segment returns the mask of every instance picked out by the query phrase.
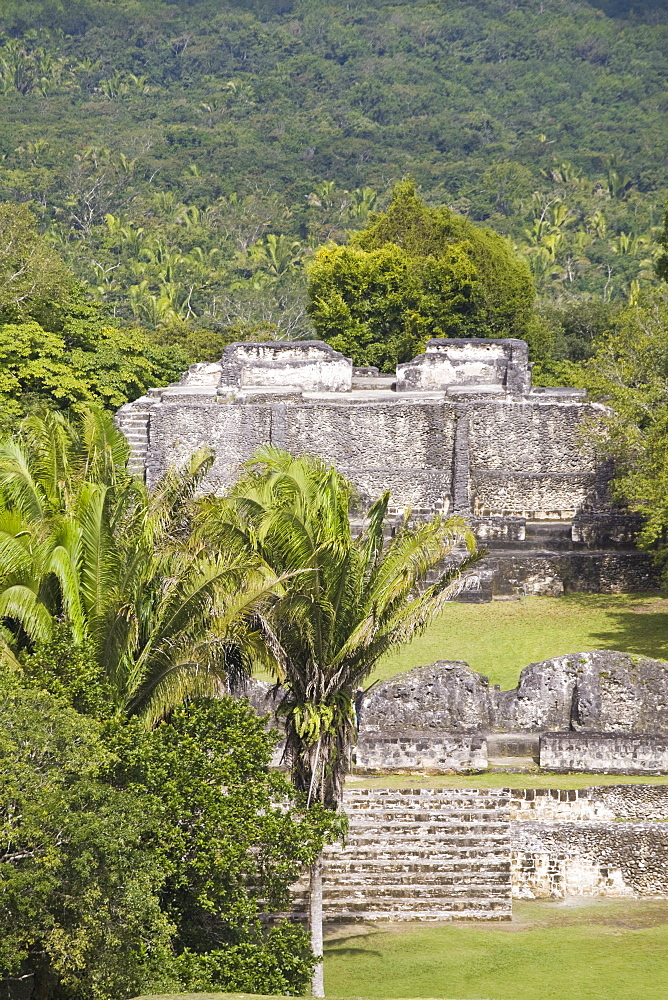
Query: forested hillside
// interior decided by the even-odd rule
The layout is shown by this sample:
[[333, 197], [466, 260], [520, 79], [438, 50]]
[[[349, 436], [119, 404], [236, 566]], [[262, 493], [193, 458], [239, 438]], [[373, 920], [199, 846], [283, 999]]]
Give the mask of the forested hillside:
[[564, 308], [584, 298], [625, 303], [652, 282], [668, 182], [665, 134], [668, 103], [668, 12], [665, 2], [546, 0], [353, 0], [337, 3], [306, 0], [4, 0], [0, 13], [0, 200], [24, 200], [92, 295], [115, 317], [162, 330], [164, 340], [183, 340], [194, 327], [255, 333], [271, 326], [287, 337], [308, 331], [304, 294], [304, 265], [317, 245], [364, 225], [370, 209], [384, 207], [393, 183], [411, 173], [429, 205], [441, 204], [510, 236], [530, 264], [542, 302]]

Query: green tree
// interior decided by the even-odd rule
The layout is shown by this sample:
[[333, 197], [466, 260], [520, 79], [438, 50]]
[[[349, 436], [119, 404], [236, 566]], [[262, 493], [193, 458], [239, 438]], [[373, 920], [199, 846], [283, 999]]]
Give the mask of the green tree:
[[64, 301], [73, 290], [76, 283], [52, 244], [37, 232], [36, 219], [25, 204], [0, 203], [0, 321], [8, 321], [39, 317], [49, 312], [55, 304]]
[[[269, 766], [275, 738], [247, 705], [229, 698], [199, 701], [175, 710], [169, 722], [149, 731], [135, 721], [100, 724], [68, 708], [70, 696], [82, 703], [81, 680], [100, 686], [100, 679], [80, 648], [65, 644], [64, 632], [58, 643], [42, 644], [15, 675], [0, 678], [0, 912], [4, 929], [0, 947], [0, 983], [9, 996], [35, 1000], [118, 1000], [141, 993], [186, 990], [300, 994], [307, 984], [314, 963], [304, 928], [282, 919], [263, 929], [263, 917], [289, 909], [289, 887], [320, 849], [332, 826], [325, 811], [305, 810], [288, 781]], [[85, 696], [86, 708], [104, 719], [107, 710]], [[58, 689], [64, 697], [47, 694], [43, 688]]]
[[110, 776], [113, 784], [134, 789], [160, 801], [160, 845], [166, 876], [161, 893], [162, 906], [175, 930], [173, 941], [180, 977], [189, 990], [303, 994], [314, 964], [306, 930], [290, 921], [274, 921], [273, 928], [263, 930], [261, 920], [272, 914], [291, 910], [290, 887], [318, 854], [333, 824], [324, 810], [303, 810], [303, 797], [298, 796], [284, 776], [269, 766], [276, 735], [266, 733], [263, 721], [245, 704], [227, 697], [215, 700], [203, 699], [175, 709], [168, 721], [149, 732], [135, 724], [119, 728], [111, 740], [117, 762]]
[[657, 276], [668, 281], [668, 209], [667, 207], [664, 219], [664, 228], [659, 242], [662, 248], [661, 256], [658, 259], [656, 267]]
[[158, 836], [159, 804], [154, 797], [117, 789], [100, 780], [101, 772], [110, 766], [110, 755], [101, 738], [100, 725], [79, 715], [60, 700], [42, 692], [21, 690], [10, 676], [0, 679], [0, 909], [3, 931], [0, 943], [0, 980], [8, 996], [32, 997], [36, 1000], [109, 1000], [178, 986], [170, 940], [173, 929], [158, 899], [165, 877], [160, 855], [149, 845]]
[[308, 267], [310, 314], [317, 334], [360, 364], [377, 364], [387, 371], [418, 353], [429, 337], [525, 337], [531, 319], [534, 295], [533, 282], [528, 267], [501, 235], [473, 224], [445, 208], [431, 209], [417, 196], [412, 180], [396, 185], [387, 212], [371, 216], [366, 229], [353, 233], [346, 247], [321, 247]]
[[41, 404], [61, 409], [92, 402], [114, 411], [130, 399], [138, 398], [148, 387], [175, 381], [188, 365], [188, 355], [177, 347], [157, 347], [141, 330], [124, 330], [95, 322], [83, 331], [86, 338], [69, 336], [67, 332], [46, 330], [33, 319], [22, 323], [0, 324], [0, 431], [6, 433], [14, 429], [20, 418]]
[[[390, 493], [386, 493], [369, 509], [362, 532], [353, 531], [349, 518], [356, 499], [351, 483], [316, 457], [295, 458], [277, 448], [262, 448], [221, 505], [205, 505], [202, 515], [203, 535], [218, 543], [236, 544], [242, 552], [260, 558], [276, 577], [286, 576], [263, 615], [274, 652], [276, 677], [284, 690], [279, 712], [286, 726], [286, 750], [295, 787], [306, 795], [308, 803], [319, 802], [331, 810], [339, 807], [354, 734], [354, 693], [383, 655], [424, 629], [455, 591], [462, 566], [470, 560], [475, 541], [461, 518], [439, 518], [411, 526], [408, 515], [387, 545], [383, 534]], [[317, 956], [322, 955], [322, 889], [320, 860], [312, 868], [311, 897], [312, 949]], [[447, 567], [433, 584], [425, 586], [425, 575], [446, 560]], [[314, 995], [322, 995], [322, 964], [318, 965], [314, 979]], [[460, 545], [468, 558], [453, 552]]]
[[257, 607], [272, 582], [251, 573], [248, 561], [210, 550], [193, 540], [188, 527], [193, 495], [210, 460], [200, 455], [186, 471], [168, 473], [152, 492], [127, 472], [128, 445], [105, 412], [87, 410], [76, 420], [52, 412], [25, 419], [19, 435], [0, 445], [0, 614], [4, 622], [5, 655], [9, 660], [24, 645], [51, 638], [59, 621], [65, 619], [77, 644], [88, 645], [97, 663], [104, 668], [117, 713], [140, 713], [152, 722], [188, 695], [211, 693], [232, 674], [248, 669], [249, 656], [260, 660], [265, 646], [253, 624]]
[[653, 552], [666, 577], [668, 570], [668, 292], [663, 289], [642, 295], [638, 303], [621, 311], [610, 334], [603, 339], [594, 357], [584, 367], [584, 384], [594, 396], [603, 399], [610, 409], [600, 434], [599, 446], [615, 463], [613, 486], [615, 499], [642, 515], [643, 526], [638, 539], [640, 545]]

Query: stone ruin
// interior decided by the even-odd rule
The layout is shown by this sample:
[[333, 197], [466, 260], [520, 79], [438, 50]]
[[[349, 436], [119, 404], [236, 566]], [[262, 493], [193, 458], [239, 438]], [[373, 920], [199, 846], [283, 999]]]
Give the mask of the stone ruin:
[[[259, 446], [270, 443], [293, 452], [318, 454], [353, 480], [364, 502], [390, 488], [396, 517], [409, 507], [417, 518], [439, 512], [465, 515], [488, 553], [477, 570], [480, 598], [531, 593], [642, 590], [655, 584], [654, 568], [632, 543], [638, 523], [611, 505], [608, 495], [609, 470], [587, 443], [582, 428], [605, 412], [578, 390], [532, 387], [526, 344], [520, 340], [430, 340], [424, 353], [386, 376], [371, 368], [360, 369], [322, 342], [231, 344], [219, 362], [193, 365], [177, 385], [154, 390], [120, 409], [117, 420], [132, 446], [134, 468], [152, 484], [170, 467], [183, 465], [197, 448], [210, 447], [215, 456], [205, 487], [222, 493]], [[629, 896], [668, 895], [668, 788], [612, 787], [559, 792], [536, 789], [346, 790], [344, 804], [351, 822], [346, 844], [330, 844], [325, 853], [325, 919], [509, 920], [513, 897], [562, 897], [566, 894]], [[360, 701], [357, 769], [372, 771], [473, 772], [493, 767], [647, 774], [668, 773], [668, 688], [666, 663], [596, 650], [527, 666], [515, 691], [500, 691], [463, 663], [441, 661], [373, 686]], [[270, 710], [269, 685], [255, 680], [249, 688], [250, 701], [261, 714]]]
[[616, 651], [596, 650], [557, 657], [523, 668], [517, 688], [503, 692], [463, 662], [439, 661], [407, 672], [372, 686], [361, 701], [358, 714], [359, 730], [357, 765], [364, 770], [448, 771], [485, 771], [491, 762], [511, 767], [539, 765], [544, 770], [559, 772], [575, 771], [649, 775], [668, 773], [668, 663]]
[[[597, 650], [553, 658], [524, 668], [516, 689], [502, 692], [462, 662], [439, 661], [373, 685], [358, 703], [359, 738], [356, 749], [356, 771], [406, 773], [404, 788], [347, 787], [343, 804], [350, 822], [346, 842], [330, 844], [324, 851], [323, 898], [325, 919], [332, 921], [417, 920], [510, 920], [513, 899], [586, 897], [668, 897], [668, 785], [616, 785], [574, 789], [512, 788], [513, 774], [507, 773], [505, 788], [415, 788], [410, 774], [469, 772], [496, 766], [500, 771], [527, 770], [559, 771], [649, 775], [668, 773], [668, 663], [613, 651]], [[251, 702], [261, 714], [274, 705], [271, 685], [256, 681], [250, 687]], [[305, 913], [305, 881], [295, 887], [296, 914]]]
[[608, 496], [609, 468], [599, 460], [582, 431], [586, 422], [600, 418], [605, 409], [575, 389], [533, 387], [526, 343], [511, 339], [429, 340], [424, 354], [398, 367], [395, 375], [379, 375], [375, 368], [355, 369], [350, 360], [320, 341], [237, 343], [227, 347], [220, 362], [193, 365], [177, 385], [151, 391], [120, 409], [116, 420], [131, 444], [134, 467], [153, 484], [169, 466], [182, 466], [197, 448], [210, 447], [216, 455], [204, 488], [223, 492], [259, 446], [270, 443], [295, 453], [316, 453], [352, 479], [365, 503], [390, 488], [395, 517], [410, 507], [417, 518], [439, 512], [466, 515], [488, 554], [477, 569], [472, 599], [532, 593], [557, 594], [567, 591], [605, 592], [649, 589], [657, 583], [652, 563], [633, 546], [637, 522], [612, 506]]

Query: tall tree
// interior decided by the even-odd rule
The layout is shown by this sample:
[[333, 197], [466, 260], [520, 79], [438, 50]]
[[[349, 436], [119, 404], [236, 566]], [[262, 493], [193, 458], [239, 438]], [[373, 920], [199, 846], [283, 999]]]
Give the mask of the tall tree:
[[[275, 675], [283, 691], [279, 712], [285, 723], [287, 753], [295, 786], [312, 801], [337, 810], [341, 804], [344, 778], [355, 733], [354, 701], [356, 692], [382, 656], [426, 627], [460, 585], [460, 571], [474, 559], [475, 542], [463, 519], [436, 517], [426, 523], [411, 524], [409, 512], [391, 539], [386, 540], [386, 520], [390, 496], [388, 491], [369, 509], [362, 531], [354, 530], [349, 519], [357, 498], [352, 484], [323, 461], [308, 456], [296, 458], [274, 447], [262, 448], [227, 496], [226, 505], [205, 504], [202, 513], [203, 536], [216, 543], [236, 545], [239, 551], [260, 559], [275, 577], [284, 577], [264, 613], [264, 627], [275, 656]], [[315, 956], [322, 956], [322, 876], [320, 857], [311, 871], [310, 909], [312, 946]], [[324, 996], [322, 961], [314, 972], [313, 994]], [[436, 582], [425, 587], [427, 573], [446, 562]]]
[[308, 268], [310, 313], [317, 333], [337, 349], [351, 355], [356, 364], [377, 364], [386, 371], [415, 355], [430, 337], [525, 337], [532, 314], [534, 295], [533, 281], [527, 263], [515, 253], [510, 243], [497, 233], [473, 224], [444, 207], [430, 208], [417, 195], [413, 181], [406, 180], [396, 186], [387, 212], [371, 215], [368, 227], [352, 234], [347, 247], [324, 246], [317, 252]]
[[657, 262], [656, 269], [658, 277], [668, 281], [668, 209], [667, 207], [664, 219], [664, 227], [660, 242], [663, 251]]

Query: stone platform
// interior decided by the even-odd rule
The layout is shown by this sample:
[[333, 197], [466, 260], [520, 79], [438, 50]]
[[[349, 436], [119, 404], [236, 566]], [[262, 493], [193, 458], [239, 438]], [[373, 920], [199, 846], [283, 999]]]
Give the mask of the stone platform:
[[133, 468], [153, 485], [168, 468], [183, 466], [198, 448], [211, 448], [215, 457], [203, 488], [223, 493], [258, 447], [271, 443], [294, 454], [317, 454], [353, 481], [363, 509], [385, 491], [391, 490], [391, 510], [399, 516], [409, 507], [417, 517], [453, 513], [467, 517], [489, 554], [477, 571], [477, 588], [466, 592], [471, 599], [485, 599], [496, 594], [626, 591], [654, 587], [657, 577], [648, 559], [633, 547], [636, 524], [611, 507], [608, 491], [611, 468], [599, 461], [584, 428], [605, 415], [605, 407], [589, 400], [581, 389], [532, 387], [527, 345], [521, 340], [429, 340], [425, 353], [398, 368], [395, 376], [382, 376], [370, 369], [354, 369], [350, 360], [319, 341], [239, 343], [227, 346], [220, 363], [193, 365], [177, 385], [155, 390], [119, 409], [116, 420], [131, 444]]

